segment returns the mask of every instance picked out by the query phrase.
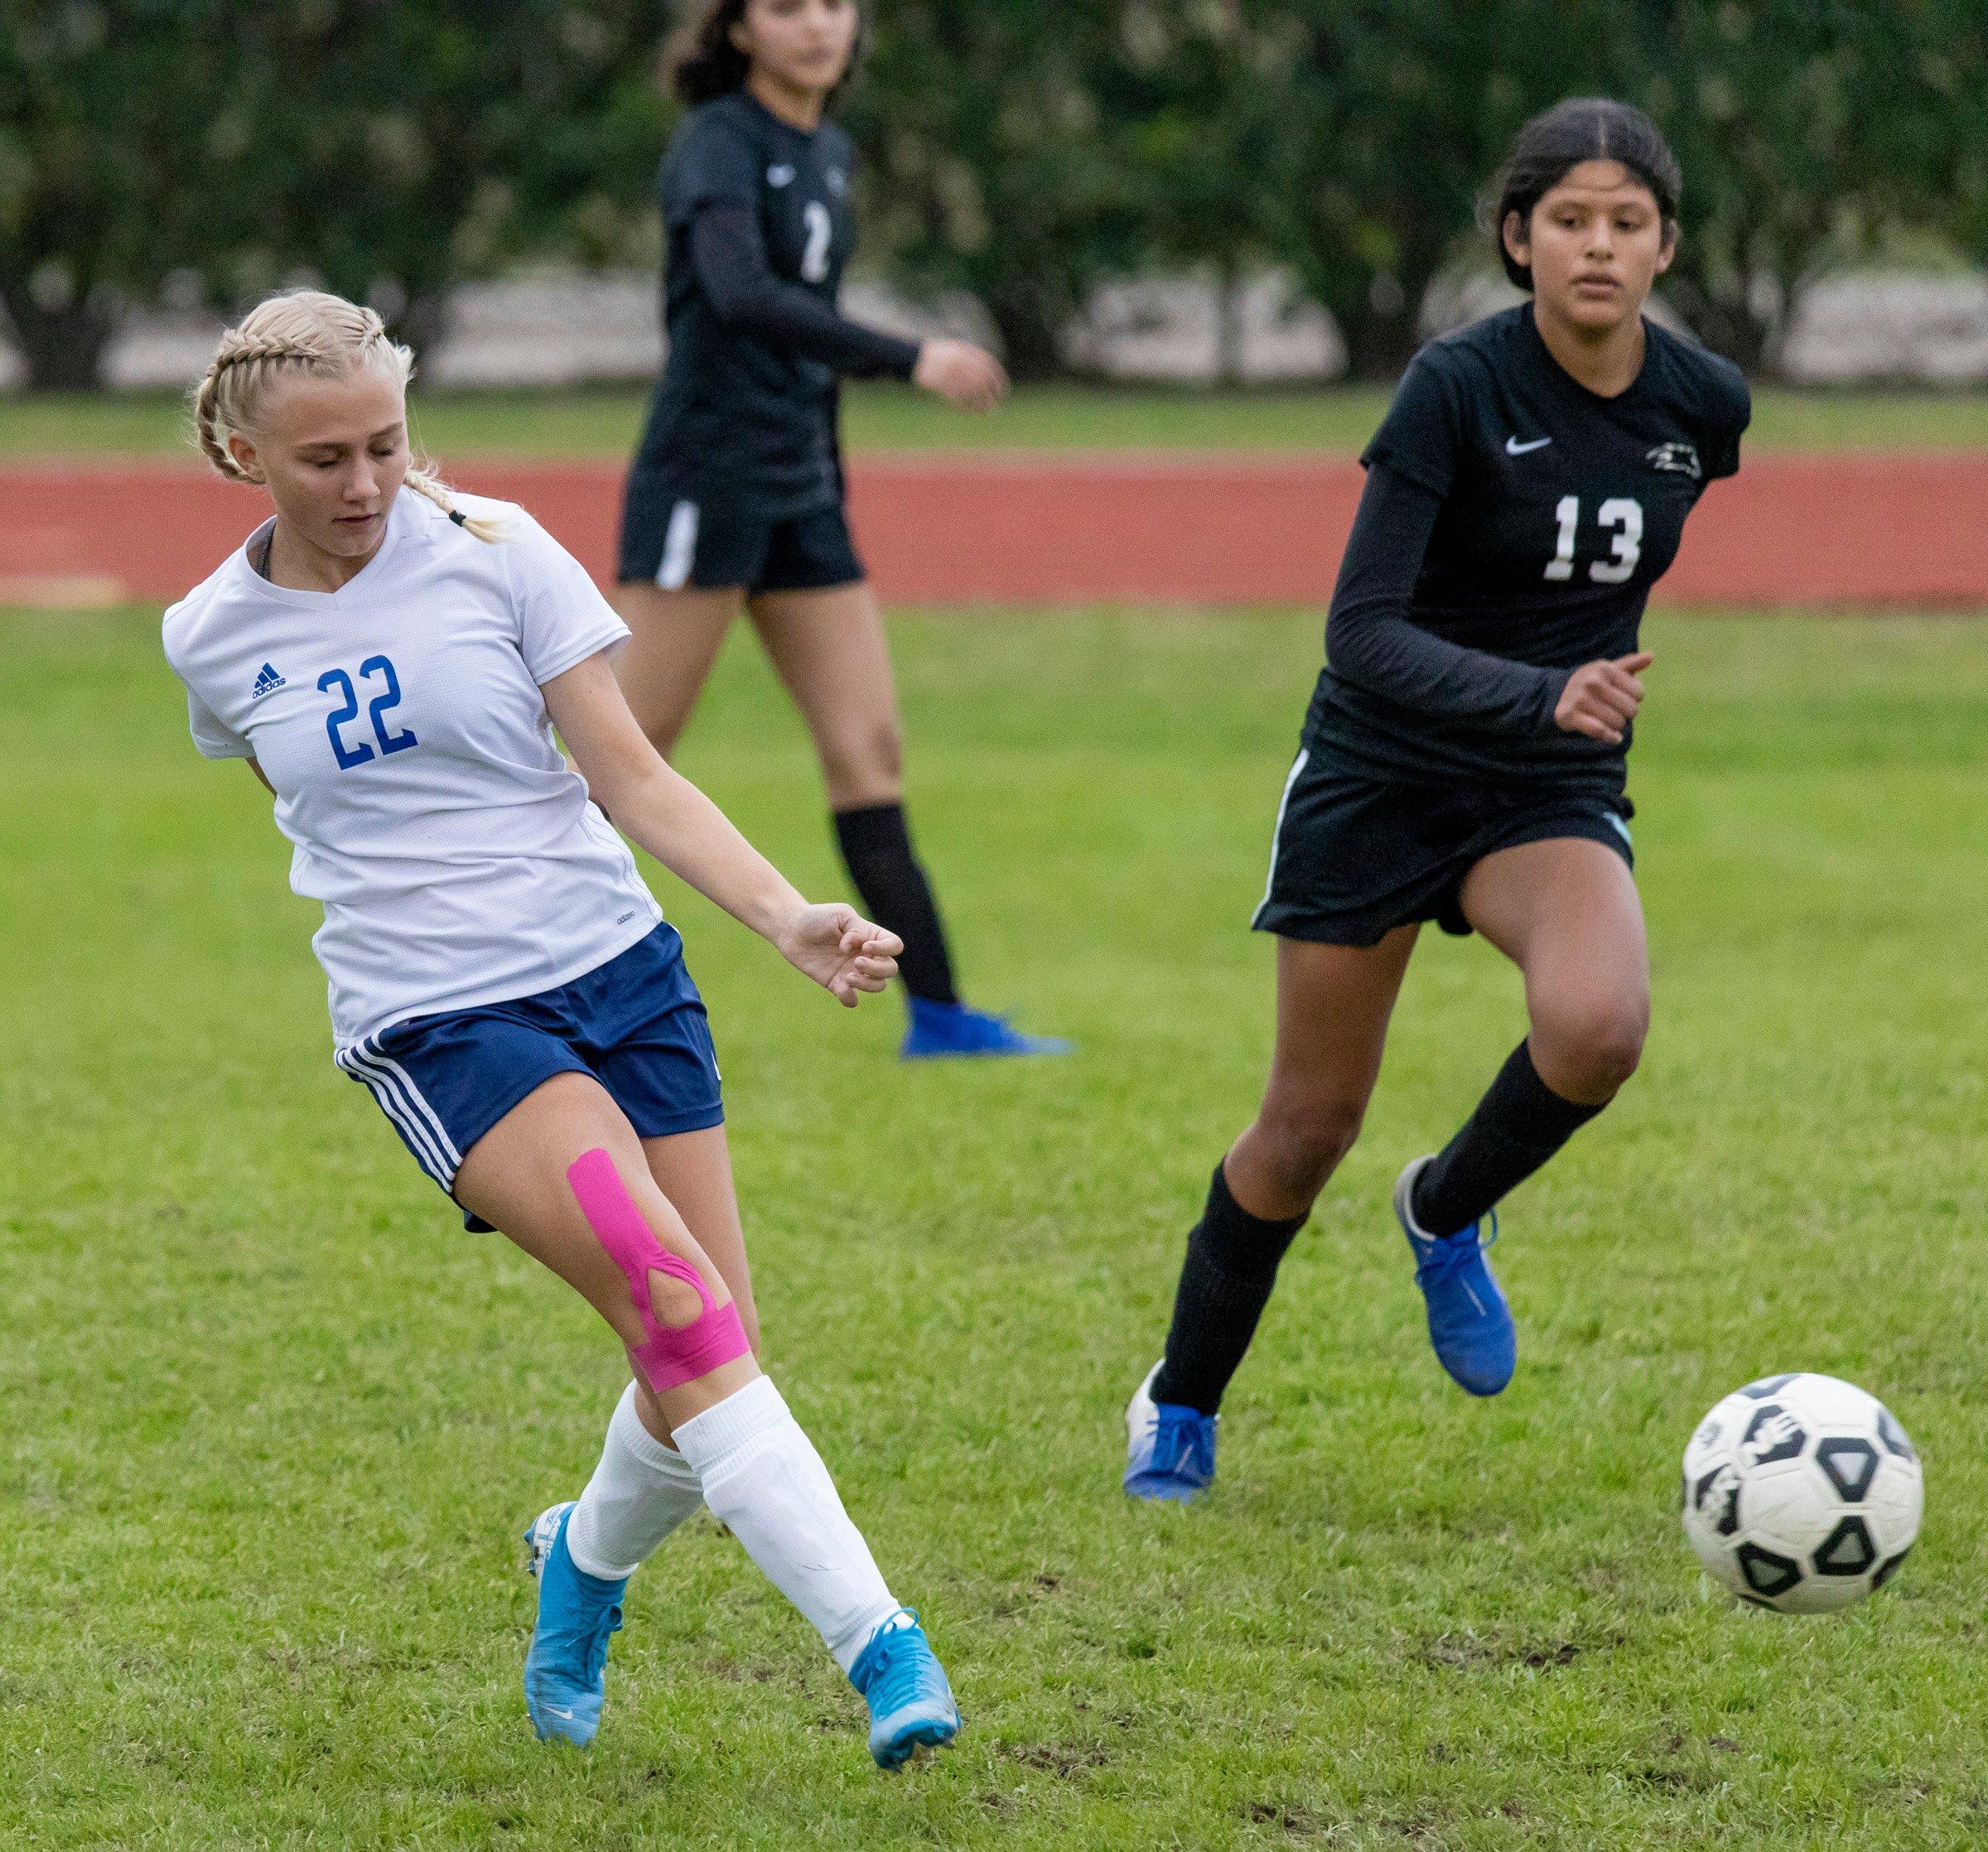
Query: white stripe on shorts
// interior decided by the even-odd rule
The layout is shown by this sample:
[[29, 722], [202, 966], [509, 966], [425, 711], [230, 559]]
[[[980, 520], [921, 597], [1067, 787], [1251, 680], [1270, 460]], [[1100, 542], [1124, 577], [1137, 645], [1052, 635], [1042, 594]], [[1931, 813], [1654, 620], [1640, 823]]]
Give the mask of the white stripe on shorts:
[[446, 1189], [449, 1187], [445, 1167], [420, 1127], [409, 1120], [396, 1089], [388, 1081], [361, 1066], [349, 1050], [335, 1055], [338, 1066], [351, 1078], [366, 1084], [377, 1105], [402, 1135], [422, 1171]]
[[453, 1170], [425, 1121], [416, 1114], [408, 1102], [397, 1079], [373, 1065], [358, 1045], [337, 1056], [339, 1065], [368, 1085], [384, 1112], [403, 1134], [423, 1170], [446, 1191], [452, 1188]]
[[1293, 789], [1309, 760], [1309, 749], [1303, 749], [1298, 753], [1285, 784], [1278, 807], [1271, 847], [1270, 868], [1262, 899], [1256, 912], [1257, 917], [1269, 903], [1274, 883], [1281, 832], [1289, 801]]
[[425, 1119], [453, 1169], [461, 1164], [461, 1155], [451, 1139], [440, 1115], [427, 1103], [406, 1069], [384, 1053], [376, 1034], [361, 1046], [366, 1058], [398, 1078], [415, 1110]]
[[694, 562], [700, 518], [699, 505], [687, 499], [675, 503], [668, 523], [662, 558], [655, 579], [659, 588], [673, 591], [682, 589], [688, 583]]

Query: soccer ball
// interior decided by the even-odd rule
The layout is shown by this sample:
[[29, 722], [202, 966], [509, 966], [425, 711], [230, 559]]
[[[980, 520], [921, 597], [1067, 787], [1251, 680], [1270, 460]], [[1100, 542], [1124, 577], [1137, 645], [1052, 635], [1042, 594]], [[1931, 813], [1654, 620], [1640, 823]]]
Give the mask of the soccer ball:
[[1709, 1575], [1745, 1600], [1788, 1613], [1822, 1613], [1850, 1606], [1891, 1579], [1918, 1536], [1923, 1507], [1923, 1473], [1918, 1456], [1896, 1420], [1874, 1396], [1841, 1380], [1809, 1372], [1764, 1377], [1728, 1396], [1711, 1409], [1684, 1452], [1682, 1509], [1685, 1535]]

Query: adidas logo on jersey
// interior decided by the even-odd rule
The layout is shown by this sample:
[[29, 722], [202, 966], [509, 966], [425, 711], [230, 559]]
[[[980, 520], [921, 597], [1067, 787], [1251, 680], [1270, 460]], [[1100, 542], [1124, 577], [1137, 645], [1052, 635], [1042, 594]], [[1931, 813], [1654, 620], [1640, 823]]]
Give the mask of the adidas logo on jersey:
[[1684, 474], [1696, 480], [1701, 475], [1701, 467], [1695, 446], [1688, 442], [1677, 441], [1666, 443], [1649, 450], [1646, 459], [1656, 470]]
[[766, 177], [769, 184], [776, 189], [783, 189], [790, 185], [797, 176], [797, 170], [790, 164], [778, 164], [768, 169]]
[[257, 700], [287, 685], [285, 678], [277, 673], [271, 663], [265, 663], [256, 678], [252, 689], [252, 700]]

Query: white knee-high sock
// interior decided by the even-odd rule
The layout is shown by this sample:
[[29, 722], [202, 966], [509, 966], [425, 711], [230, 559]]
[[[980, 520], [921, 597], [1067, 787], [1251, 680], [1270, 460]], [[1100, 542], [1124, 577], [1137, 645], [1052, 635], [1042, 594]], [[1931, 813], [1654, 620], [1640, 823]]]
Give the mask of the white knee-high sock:
[[703, 1497], [697, 1473], [680, 1453], [655, 1439], [639, 1420], [632, 1382], [617, 1405], [610, 1422], [601, 1459], [569, 1521], [566, 1541], [574, 1562], [584, 1573], [611, 1581], [625, 1578], [652, 1555], [668, 1534], [702, 1507]]
[[731, 1530], [762, 1571], [817, 1629], [843, 1670], [847, 1672], [877, 1629], [900, 1612], [862, 1536], [848, 1517], [826, 1467], [769, 1378], [761, 1377], [673, 1430], [684, 1459], [697, 1471], [708, 1506]]

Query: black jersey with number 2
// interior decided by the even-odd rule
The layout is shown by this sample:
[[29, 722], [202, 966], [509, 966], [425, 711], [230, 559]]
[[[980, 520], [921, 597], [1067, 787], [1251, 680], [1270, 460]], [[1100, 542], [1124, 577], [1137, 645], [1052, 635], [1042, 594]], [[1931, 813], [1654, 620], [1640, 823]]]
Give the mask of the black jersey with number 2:
[[1401, 782], [1543, 784], [1620, 793], [1626, 750], [1559, 729], [1552, 714], [1571, 670], [1586, 662], [1633, 654], [1649, 589], [1672, 562], [1686, 518], [1708, 480], [1734, 474], [1751, 405], [1744, 378], [1730, 363], [1647, 321], [1645, 361], [1632, 385], [1614, 398], [1588, 391], [1553, 359], [1526, 303], [1431, 343], [1415, 357], [1362, 461], [1370, 471], [1327, 624], [1327, 660], [1305, 726], [1307, 748], [1349, 774]]
[[837, 501], [842, 490], [836, 430], [838, 375], [911, 375], [918, 346], [848, 321], [836, 308], [842, 272], [856, 241], [850, 190], [853, 144], [832, 123], [807, 132], [783, 121], [741, 90], [694, 109], [676, 133], [659, 180], [666, 240], [664, 311], [670, 350], [643, 441], [638, 465], [662, 494], [728, 502], [736, 511], [772, 520], [789, 519]]

